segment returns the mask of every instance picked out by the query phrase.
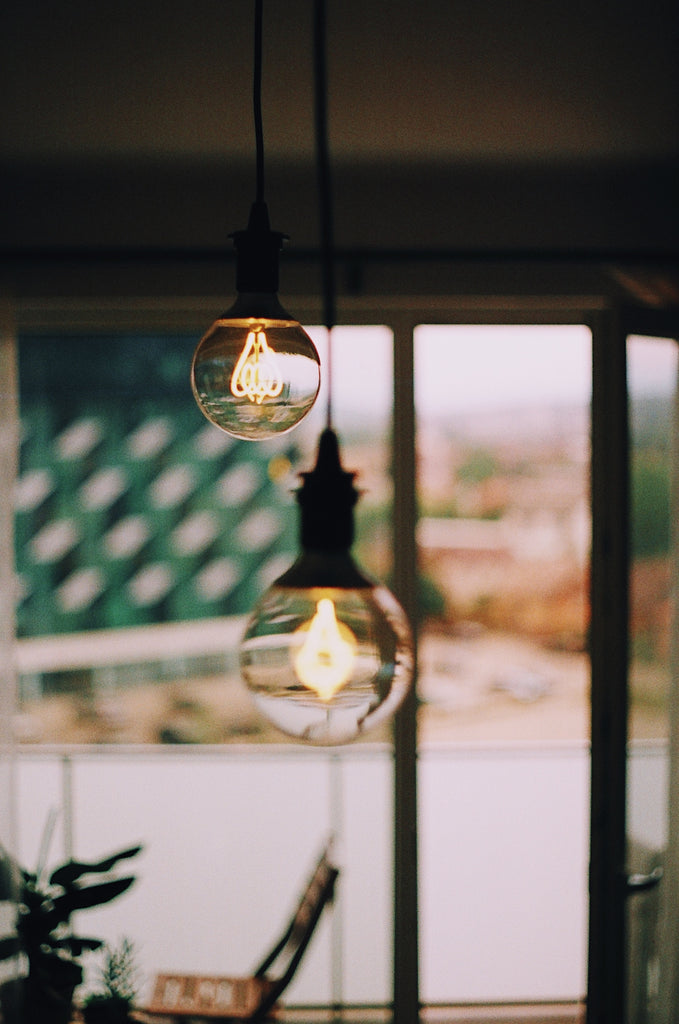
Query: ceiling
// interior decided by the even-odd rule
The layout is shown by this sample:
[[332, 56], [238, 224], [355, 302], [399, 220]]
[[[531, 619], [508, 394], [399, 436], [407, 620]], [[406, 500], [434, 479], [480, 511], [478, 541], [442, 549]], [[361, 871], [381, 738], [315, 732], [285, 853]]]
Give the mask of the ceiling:
[[[329, 136], [334, 175], [338, 245], [356, 249], [505, 252], [511, 249], [631, 254], [676, 259], [679, 233], [679, 50], [676, 0], [570, 0], [419, 0], [328, 0]], [[44, 0], [5, 0], [0, 15], [0, 213], [5, 250], [111, 247], [222, 248], [227, 232], [244, 225], [254, 186], [254, 130], [252, 120], [253, 3], [248, 0], [155, 0], [49, 3]], [[264, 10], [263, 101], [266, 184], [272, 219], [302, 246], [313, 247], [318, 237], [314, 169], [312, 44], [313, 0], [266, 0]]]
[[[328, 0], [329, 102], [333, 152], [339, 161], [473, 161], [677, 158], [679, 125], [676, 4], [665, 0], [563, 3], [552, 0], [421, 0]], [[3, 100], [0, 152], [5, 159], [74, 160], [102, 157], [244, 160], [251, 155], [253, 136], [251, 109], [253, 4], [247, 0], [94, 3], [76, 0], [59, 5], [38, 0], [5, 0], [0, 28], [0, 61]], [[267, 0], [264, 6], [263, 93], [266, 152], [273, 158], [294, 162], [312, 159], [312, 0]]]

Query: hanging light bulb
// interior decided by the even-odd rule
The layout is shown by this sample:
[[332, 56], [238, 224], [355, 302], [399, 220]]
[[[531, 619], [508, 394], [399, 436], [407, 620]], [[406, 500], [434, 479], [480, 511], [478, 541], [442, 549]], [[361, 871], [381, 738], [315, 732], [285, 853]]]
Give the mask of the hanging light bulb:
[[298, 322], [285, 311], [278, 300], [278, 259], [285, 235], [270, 230], [268, 211], [264, 199], [264, 166], [261, 98], [262, 56], [262, 20], [263, 0], [255, 0], [255, 35], [253, 95], [256, 147], [256, 199], [252, 206], [247, 229], [233, 234], [236, 251], [236, 299], [233, 305], [213, 323], [196, 348], [191, 366], [191, 386], [198, 406], [211, 422], [235, 437], [250, 440], [261, 440], [277, 436], [293, 428], [306, 414], [315, 402], [320, 386], [320, 360], [313, 342]]
[[278, 255], [285, 235], [270, 230], [266, 203], [256, 202], [252, 205], [248, 228], [233, 234], [237, 263], [237, 298], [231, 308], [216, 320], [196, 347], [191, 368], [191, 381], [194, 397], [201, 410], [210, 421], [228, 433], [241, 439], [258, 440], [274, 437], [291, 429], [305, 416], [315, 402], [320, 386], [320, 359], [313, 342], [298, 322], [285, 311], [278, 301]]
[[248, 689], [262, 714], [283, 732], [302, 741], [319, 744], [341, 744], [354, 739], [386, 721], [397, 710], [411, 686], [413, 665], [412, 638], [405, 613], [388, 588], [369, 579], [357, 566], [350, 553], [354, 529], [352, 511], [358, 497], [351, 473], [342, 470], [336, 434], [328, 427], [321, 436], [316, 465], [312, 471], [302, 474], [303, 483], [297, 495], [301, 511], [301, 554], [289, 570], [273, 583], [253, 610], [240, 649], [241, 670]]

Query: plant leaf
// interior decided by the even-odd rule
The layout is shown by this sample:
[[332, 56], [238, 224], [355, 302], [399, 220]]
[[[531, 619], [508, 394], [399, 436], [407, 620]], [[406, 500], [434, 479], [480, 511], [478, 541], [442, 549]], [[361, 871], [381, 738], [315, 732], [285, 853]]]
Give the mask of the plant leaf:
[[55, 948], [64, 948], [69, 950], [74, 957], [80, 957], [85, 950], [97, 950], [104, 944], [104, 940], [86, 937], [70, 936], [54, 941], [50, 944]]
[[136, 880], [135, 876], [127, 876], [122, 878], [114, 879], [82, 888], [74, 887], [54, 899], [54, 911], [60, 921], [66, 921], [74, 911], [99, 905], [109, 902], [127, 890]]
[[84, 874], [95, 873], [105, 873], [109, 871], [121, 860], [128, 859], [137, 855], [143, 849], [140, 844], [115, 853], [98, 862], [86, 862], [71, 860], [54, 870], [50, 878], [50, 883], [68, 888]]

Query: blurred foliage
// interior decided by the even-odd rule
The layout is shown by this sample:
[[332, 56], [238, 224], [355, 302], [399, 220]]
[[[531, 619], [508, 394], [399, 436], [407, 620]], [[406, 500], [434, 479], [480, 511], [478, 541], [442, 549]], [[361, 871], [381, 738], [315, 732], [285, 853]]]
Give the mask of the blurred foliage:
[[668, 553], [670, 548], [671, 530], [671, 483], [670, 466], [668, 460], [659, 456], [656, 451], [638, 451], [633, 457], [631, 468], [631, 551], [633, 557], [644, 558]]
[[418, 610], [421, 621], [425, 621], [433, 619], [444, 619], [447, 615], [448, 611], [446, 598], [441, 588], [431, 576], [421, 574], [418, 578]]
[[492, 452], [485, 449], [474, 449], [467, 457], [457, 470], [457, 477], [460, 482], [471, 484], [478, 484], [495, 476], [500, 469], [496, 458]]

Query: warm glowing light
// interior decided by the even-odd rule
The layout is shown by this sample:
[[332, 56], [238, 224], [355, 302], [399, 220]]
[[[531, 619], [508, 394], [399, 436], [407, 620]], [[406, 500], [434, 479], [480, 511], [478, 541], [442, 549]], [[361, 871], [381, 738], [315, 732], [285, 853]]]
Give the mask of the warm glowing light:
[[306, 633], [306, 639], [294, 659], [295, 671], [301, 682], [315, 691], [322, 700], [329, 701], [351, 676], [357, 644], [355, 636], [347, 626], [337, 620], [333, 601], [325, 597], [319, 601], [313, 619], [299, 628], [297, 633]]
[[249, 331], [244, 348], [234, 368], [230, 384], [232, 394], [237, 398], [247, 397], [251, 403], [261, 404], [265, 398], [277, 398], [283, 390], [283, 379], [280, 373], [275, 353], [268, 344], [265, 332], [261, 330]]

